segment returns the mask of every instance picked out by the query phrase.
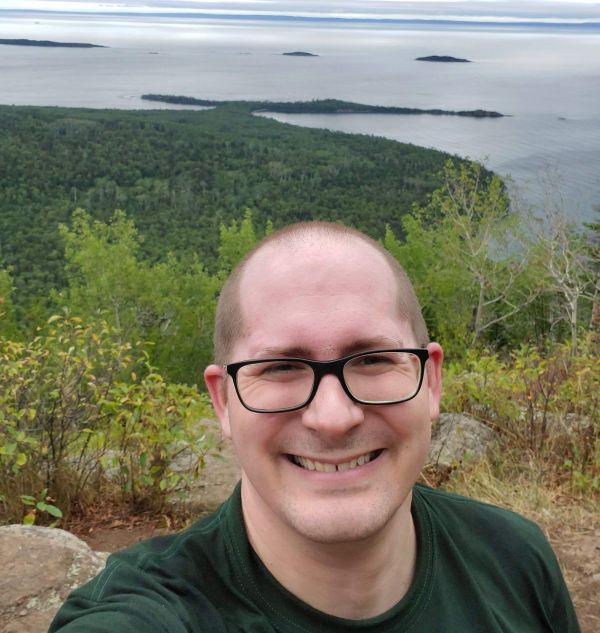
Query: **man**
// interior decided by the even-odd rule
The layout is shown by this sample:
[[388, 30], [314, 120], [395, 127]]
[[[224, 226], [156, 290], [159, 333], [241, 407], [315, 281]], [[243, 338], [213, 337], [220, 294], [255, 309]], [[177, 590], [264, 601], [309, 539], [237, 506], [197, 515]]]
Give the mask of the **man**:
[[393, 258], [365, 235], [328, 222], [292, 225], [270, 236], [243, 261], [228, 280], [219, 301], [215, 339], [216, 363], [205, 370], [205, 379], [225, 436], [233, 442], [242, 467], [241, 484], [218, 512], [178, 535], [158, 538], [111, 557], [102, 575], [72, 595], [59, 613], [50, 631], [138, 633], [227, 631], [336, 632], [577, 632], [579, 627], [555, 557], [538, 527], [517, 514], [414, 484], [429, 450], [431, 420], [438, 416], [441, 391], [442, 347], [430, 341], [410, 282]]

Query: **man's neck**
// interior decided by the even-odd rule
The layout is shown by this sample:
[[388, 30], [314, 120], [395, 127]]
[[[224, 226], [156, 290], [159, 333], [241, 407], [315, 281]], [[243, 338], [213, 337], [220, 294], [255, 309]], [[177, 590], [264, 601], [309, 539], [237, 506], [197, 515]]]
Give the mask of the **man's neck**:
[[410, 496], [383, 529], [368, 538], [353, 542], [326, 544], [310, 541], [287, 526], [272, 523], [273, 517], [265, 518], [265, 514], [249, 511], [243, 506], [247, 532], [251, 545], [265, 566], [281, 585], [304, 602], [325, 613], [347, 619], [365, 619], [379, 615], [395, 606], [407, 592], [411, 584], [416, 564], [416, 535], [410, 508], [411, 500]]

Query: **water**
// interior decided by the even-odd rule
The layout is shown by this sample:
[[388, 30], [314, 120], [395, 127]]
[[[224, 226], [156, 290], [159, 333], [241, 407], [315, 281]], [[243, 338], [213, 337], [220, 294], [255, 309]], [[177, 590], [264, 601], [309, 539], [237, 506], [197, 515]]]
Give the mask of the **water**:
[[[141, 16], [75, 16], [29, 15], [1, 12], [0, 37], [94, 42], [110, 48], [80, 49], [0, 46], [0, 103], [11, 104], [135, 109], [173, 106], [141, 101], [140, 95], [147, 92], [188, 95], [206, 99], [304, 100], [330, 97], [365, 103], [425, 108], [496, 110], [512, 116], [500, 119], [474, 119], [444, 116], [354, 115], [274, 115], [279, 120], [308, 126], [379, 135], [482, 160], [503, 176], [511, 175], [526, 204], [539, 204], [552, 195], [575, 221], [595, 220], [594, 207], [600, 205], [600, 68], [600, 31], [589, 29], [446, 27], [353, 23], [301, 22]], [[432, 54], [447, 54], [474, 60], [472, 64], [439, 64], [413, 61], [415, 57]], [[282, 51], [305, 50], [320, 56], [305, 58], [282, 56]]]

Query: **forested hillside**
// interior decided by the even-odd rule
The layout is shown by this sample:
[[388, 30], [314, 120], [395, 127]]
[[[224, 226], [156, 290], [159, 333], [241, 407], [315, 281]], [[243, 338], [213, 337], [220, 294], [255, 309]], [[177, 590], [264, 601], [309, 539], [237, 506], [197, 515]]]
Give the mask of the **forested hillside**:
[[[580, 228], [549, 208], [539, 226], [525, 225], [523, 212], [512, 207], [501, 181], [477, 164], [450, 160], [441, 153], [377, 138], [303, 129], [260, 118], [229, 105], [213, 110], [132, 112], [0, 107], [0, 521], [50, 522], [100, 496], [160, 511], [170, 495], [182, 492], [198, 476], [217, 439], [200, 420], [213, 415], [202, 385], [202, 369], [211, 362], [214, 313], [218, 293], [230, 269], [270, 229], [301, 218], [339, 220], [372, 234], [404, 266], [413, 281], [432, 338], [442, 343], [446, 356], [444, 408], [473, 415], [494, 430], [498, 446], [479, 474], [466, 463], [452, 476], [468, 485], [489, 485], [496, 493], [530, 487], [532, 471], [538, 472], [536, 499], [548, 489], [594, 501], [600, 490], [600, 223]], [[185, 475], [171, 465], [183, 450], [191, 459]]]
[[270, 218], [275, 227], [296, 220], [315, 218], [344, 221], [380, 238], [388, 223], [398, 236], [402, 234], [401, 218], [416, 203], [425, 203], [428, 196], [441, 182], [439, 173], [447, 156], [439, 152], [378, 138], [305, 129], [255, 117], [242, 108], [228, 107], [202, 111], [154, 111], [138, 112], [2, 106], [0, 110], [0, 267], [10, 267], [16, 290], [14, 298], [21, 306], [33, 297], [46, 297], [50, 288], [64, 285], [63, 248], [58, 232], [58, 223], [69, 223], [73, 210], [81, 206], [97, 219], [107, 221], [116, 209], [124, 209], [142, 235], [142, 255], [152, 261], [164, 260], [169, 251], [181, 256], [194, 253], [211, 269], [215, 259], [220, 225], [242, 217], [246, 208], [251, 208], [258, 226]]

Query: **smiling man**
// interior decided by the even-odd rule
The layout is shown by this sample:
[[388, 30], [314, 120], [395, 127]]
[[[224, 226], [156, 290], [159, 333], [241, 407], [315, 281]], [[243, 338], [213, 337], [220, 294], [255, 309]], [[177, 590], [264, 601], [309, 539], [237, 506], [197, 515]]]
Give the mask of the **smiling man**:
[[431, 422], [439, 413], [443, 349], [430, 341], [412, 286], [397, 262], [377, 244], [362, 234], [328, 222], [293, 225], [268, 237], [235, 270], [222, 291], [218, 306], [215, 339], [216, 362], [204, 374], [224, 435], [232, 441], [242, 466], [241, 483], [217, 513], [178, 535], [151, 540], [111, 557], [103, 574], [71, 596], [58, 615], [50, 631], [81, 632], [202, 632], [206, 631], [365, 632], [573, 632], [580, 631], [557, 561], [538, 527], [511, 512], [414, 484], [429, 452]]

